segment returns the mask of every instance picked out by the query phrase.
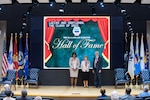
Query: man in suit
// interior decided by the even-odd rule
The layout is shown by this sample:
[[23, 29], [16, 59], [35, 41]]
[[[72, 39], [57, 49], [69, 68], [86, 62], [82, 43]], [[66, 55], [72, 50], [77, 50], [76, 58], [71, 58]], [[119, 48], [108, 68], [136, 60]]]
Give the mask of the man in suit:
[[119, 100], [135, 100], [135, 96], [133, 96], [129, 93], [131, 93], [131, 88], [129, 87], [127, 87], [125, 93], [126, 91], [126, 94], [120, 97]]
[[16, 100], [32, 100], [32, 98], [31, 97], [27, 97], [27, 92], [24, 88], [21, 92], [21, 96], [20, 97], [16, 97]]
[[93, 67], [94, 79], [94, 83], [95, 87], [101, 87], [102, 82], [101, 81], [101, 77], [102, 63], [102, 59], [99, 55], [99, 53], [97, 50], [95, 53], [95, 56], [93, 60]]

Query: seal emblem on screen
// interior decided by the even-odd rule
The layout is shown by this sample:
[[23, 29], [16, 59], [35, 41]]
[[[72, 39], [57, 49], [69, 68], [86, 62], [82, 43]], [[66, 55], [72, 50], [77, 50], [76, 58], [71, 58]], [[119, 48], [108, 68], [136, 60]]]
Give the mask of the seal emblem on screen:
[[74, 35], [75, 36], [79, 36], [81, 33], [81, 28], [77, 26], [78, 27], [74, 27], [72, 31]]

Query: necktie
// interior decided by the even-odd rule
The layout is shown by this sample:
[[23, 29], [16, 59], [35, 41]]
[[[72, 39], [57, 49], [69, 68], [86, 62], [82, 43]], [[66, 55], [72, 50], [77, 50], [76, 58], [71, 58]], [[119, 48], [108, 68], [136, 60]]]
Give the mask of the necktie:
[[98, 60], [97, 56], [95, 59], [95, 67], [96, 69], [96, 64]]

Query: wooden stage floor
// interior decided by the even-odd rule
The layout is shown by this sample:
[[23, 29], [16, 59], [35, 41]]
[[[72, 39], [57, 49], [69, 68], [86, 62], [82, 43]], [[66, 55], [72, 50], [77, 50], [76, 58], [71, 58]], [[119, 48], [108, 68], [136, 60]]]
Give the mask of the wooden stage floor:
[[[92, 86], [91, 86], [87, 88], [85, 88], [81, 86], [74, 87], [68, 86], [39, 86], [39, 88], [32, 87], [30, 88], [26, 88], [28, 92], [28, 95], [31, 96], [40, 96], [45, 97], [62, 98], [71, 98], [69, 97], [78, 98], [78, 97], [83, 98], [87, 97], [90, 98], [95, 98], [100, 95], [100, 91], [99, 93], [100, 88], [96, 88]], [[119, 95], [123, 95], [125, 92], [125, 88], [121, 86], [121, 87], [119, 86], [116, 90], [114, 86], [103, 86], [101, 87], [106, 89], [106, 94], [110, 96], [110, 93], [114, 90], [118, 91]], [[142, 88], [141, 90], [139, 85], [138, 87], [136, 86], [132, 86], [132, 90], [131, 94], [136, 95], [140, 93], [141, 91], [142, 93]], [[21, 90], [24, 88], [18, 87], [16, 90], [16, 92], [12, 87], [12, 91], [13, 90], [15, 95], [17, 95], [17, 96], [21, 94]]]

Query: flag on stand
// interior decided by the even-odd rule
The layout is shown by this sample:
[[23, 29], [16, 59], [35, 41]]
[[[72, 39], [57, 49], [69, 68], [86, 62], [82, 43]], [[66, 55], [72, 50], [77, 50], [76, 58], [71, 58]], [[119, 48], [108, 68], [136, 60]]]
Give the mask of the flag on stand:
[[134, 63], [135, 70], [134, 71], [135, 75], [138, 75], [139, 74], [141, 70], [140, 63], [139, 50], [139, 43], [138, 32], [136, 35], [136, 41], [135, 50]]
[[127, 70], [128, 62], [128, 44], [127, 33], [125, 33], [125, 46], [124, 50], [125, 48], [124, 53], [124, 66]]
[[149, 53], [148, 40], [148, 35], [146, 41], [146, 45], [145, 58], [145, 69], [149, 69]]
[[24, 60], [24, 76], [27, 77], [28, 75], [29, 64], [28, 53], [28, 33], [26, 33], [26, 42], [24, 55], [25, 59]]
[[132, 80], [134, 77], [134, 52], [133, 39], [133, 35], [135, 34], [131, 34], [130, 47], [129, 57], [128, 66], [128, 72]]
[[7, 57], [6, 44], [6, 33], [4, 33], [4, 37], [3, 50], [2, 63], [2, 76], [3, 78], [6, 74], [8, 69], [8, 61]]
[[[14, 65], [14, 69], [18, 71], [18, 53], [17, 40], [17, 33], [15, 33], [14, 47], [13, 50], [14, 48], [13, 53], [13, 59]], [[17, 71], [16, 77], [18, 80], [18, 73]]]
[[19, 34], [19, 48], [18, 61], [19, 68], [18, 69], [18, 78], [21, 79], [22, 79], [23, 75], [23, 71], [24, 63], [24, 58], [22, 44], [22, 34]]
[[143, 39], [143, 35], [142, 33], [141, 40], [140, 53], [140, 62], [141, 70], [145, 69], [144, 58], [144, 54], [145, 56], [144, 51], [144, 46]]
[[8, 65], [9, 69], [13, 69], [14, 68], [13, 57], [13, 33], [11, 33], [10, 44], [9, 48], [8, 61]]

